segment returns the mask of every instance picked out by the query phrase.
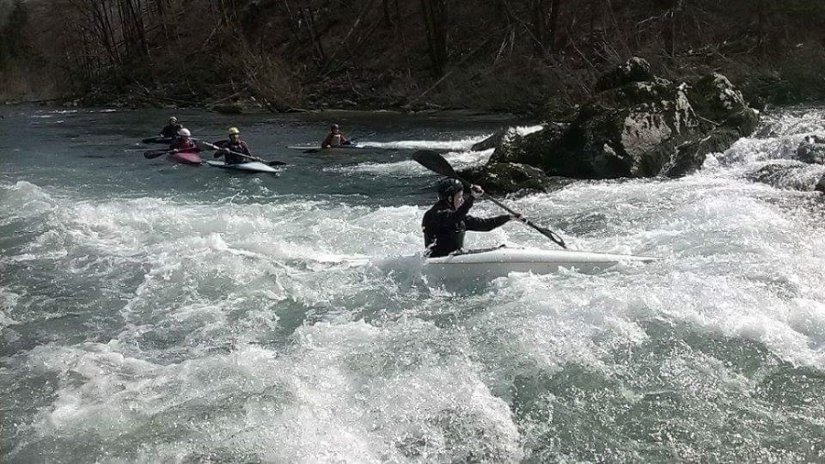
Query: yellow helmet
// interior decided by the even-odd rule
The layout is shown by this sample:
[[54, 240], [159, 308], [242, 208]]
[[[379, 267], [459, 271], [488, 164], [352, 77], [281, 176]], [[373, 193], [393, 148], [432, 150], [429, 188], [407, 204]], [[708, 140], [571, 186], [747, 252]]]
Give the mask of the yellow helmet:
[[228, 129], [228, 134], [231, 135], [239, 135], [240, 133], [239, 129], [235, 127], [232, 127]]

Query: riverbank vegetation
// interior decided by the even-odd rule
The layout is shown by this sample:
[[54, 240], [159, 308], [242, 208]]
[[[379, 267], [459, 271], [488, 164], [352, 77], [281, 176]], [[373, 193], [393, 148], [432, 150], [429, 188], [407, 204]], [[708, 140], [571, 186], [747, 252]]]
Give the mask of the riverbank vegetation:
[[662, 77], [682, 79], [718, 70], [740, 86], [751, 102], [782, 104], [825, 99], [822, 71], [825, 67], [825, 3], [814, 0], [512, 0], [465, 2], [453, 0], [52, 0], [7, 0], [2, 6], [0, 37], [0, 98], [7, 100], [69, 99], [85, 104], [212, 106], [253, 100], [276, 112], [300, 108], [465, 108], [545, 114], [559, 113], [590, 96], [598, 75], [633, 55], [645, 57]]

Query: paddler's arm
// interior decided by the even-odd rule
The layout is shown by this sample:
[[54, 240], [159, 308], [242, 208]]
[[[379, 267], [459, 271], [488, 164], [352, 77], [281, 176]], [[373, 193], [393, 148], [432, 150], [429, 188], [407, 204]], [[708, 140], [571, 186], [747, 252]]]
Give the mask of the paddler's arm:
[[467, 198], [459, 208], [453, 211], [445, 212], [441, 212], [446, 216], [442, 218], [442, 221], [451, 225], [459, 222], [465, 219], [469, 211], [474, 203], [474, 199], [471, 195], [471, 197]]
[[508, 214], [506, 215], [502, 215], [489, 218], [477, 218], [469, 215], [465, 217], [465, 222], [467, 230], [474, 231], [481, 231], [485, 232], [493, 230], [503, 225], [514, 218]]
[[253, 156], [246, 142], [241, 141], [241, 145], [243, 149], [242, 152], [244, 154], [248, 156]]
[[[518, 214], [509, 214], [497, 216], [489, 218], [478, 218], [467, 215], [465, 218], [465, 225], [468, 231], [490, 231], [503, 225], [513, 219], [523, 220], [523, 215], [516, 213]], [[484, 193], [483, 189], [477, 185], [473, 185], [471, 189], [472, 192], [471, 199], [477, 198], [481, 197]]]
[[214, 158], [218, 158], [222, 156], [226, 153], [226, 151], [223, 146], [226, 142], [223, 140], [215, 142], [211, 145], [213, 145], [219, 148], [216, 151], [213, 156]]

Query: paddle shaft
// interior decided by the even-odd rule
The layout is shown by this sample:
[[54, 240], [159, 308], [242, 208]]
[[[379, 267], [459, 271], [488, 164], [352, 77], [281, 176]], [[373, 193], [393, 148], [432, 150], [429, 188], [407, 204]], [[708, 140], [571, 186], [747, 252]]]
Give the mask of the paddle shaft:
[[[537, 225], [525, 218], [519, 213], [510, 208], [494, 197], [485, 193], [486, 198], [509, 213], [517, 219], [550, 239], [563, 248], [566, 249], [566, 245], [563, 239], [552, 231]], [[455, 176], [458, 179], [464, 184], [469, 186], [473, 185], [461, 177]]]
[[144, 157], [148, 159], [153, 159], [163, 155], [171, 153], [175, 150], [173, 149], [160, 149], [156, 150], [149, 150], [144, 152]]
[[265, 164], [272, 164], [272, 163], [281, 165], [286, 163], [278, 161], [274, 161], [270, 162], [258, 157], [237, 152], [229, 150], [225, 148], [218, 147], [218, 146], [204, 141], [196, 140], [196, 142], [204, 145], [214, 150], [219, 151], [223, 151], [233, 155], [239, 156], [248, 159], [255, 161], [261, 162]]

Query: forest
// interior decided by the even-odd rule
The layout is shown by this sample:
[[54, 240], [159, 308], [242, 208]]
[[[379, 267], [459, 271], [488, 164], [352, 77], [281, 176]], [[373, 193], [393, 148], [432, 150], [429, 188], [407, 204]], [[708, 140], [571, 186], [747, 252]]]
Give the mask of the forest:
[[481, 2], [442, 0], [7, 0], [0, 4], [0, 98], [7, 102], [48, 100], [138, 106], [210, 106], [237, 101], [253, 101], [272, 111], [329, 108], [471, 109], [534, 114], [558, 114], [590, 97], [599, 74], [635, 55], [647, 59], [662, 77], [687, 80], [714, 70], [727, 75], [756, 107], [818, 101], [825, 97], [825, 2], [812, 0], [489, 0]]

